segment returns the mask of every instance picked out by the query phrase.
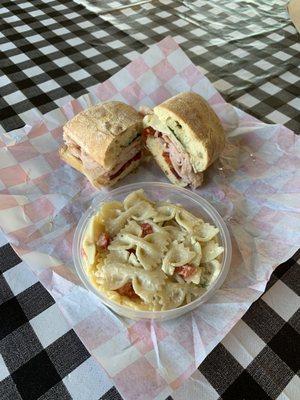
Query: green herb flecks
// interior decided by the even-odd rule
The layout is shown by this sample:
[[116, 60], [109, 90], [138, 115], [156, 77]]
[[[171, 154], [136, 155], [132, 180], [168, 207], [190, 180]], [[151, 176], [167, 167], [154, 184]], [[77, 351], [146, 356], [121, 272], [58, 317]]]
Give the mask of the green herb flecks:
[[184, 145], [177, 135], [175, 133], [174, 129], [172, 129], [169, 125], [168, 128], [179, 142], [184, 148]]

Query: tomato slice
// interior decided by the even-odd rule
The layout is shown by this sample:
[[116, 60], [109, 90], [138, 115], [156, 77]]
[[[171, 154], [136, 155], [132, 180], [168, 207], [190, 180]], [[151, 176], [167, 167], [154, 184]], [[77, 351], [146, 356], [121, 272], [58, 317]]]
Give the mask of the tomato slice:
[[154, 136], [154, 135], [156, 131], [150, 126], [145, 128], [144, 129], [142, 135], [145, 137], [150, 136]]
[[137, 160], [141, 158], [141, 151], [140, 151], [131, 159], [126, 162], [118, 171], [109, 177], [110, 179], [111, 180], [112, 180], [121, 174], [132, 162]]

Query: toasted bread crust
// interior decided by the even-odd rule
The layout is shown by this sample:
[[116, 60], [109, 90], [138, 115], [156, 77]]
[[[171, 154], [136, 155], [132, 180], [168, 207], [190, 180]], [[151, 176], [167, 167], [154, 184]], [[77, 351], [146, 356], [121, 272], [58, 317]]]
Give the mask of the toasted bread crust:
[[112, 145], [116, 142], [121, 144], [133, 135], [142, 131], [142, 117], [133, 107], [118, 101], [111, 101], [109, 102], [93, 106], [83, 111], [78, 114], [65, 124], [64, 129], [64, 136], [66, 135], [75, 142], [93, 159], [105, 168], [109, 169], [113, 167], [115, 161], [117, 161], [117, 156], [111, 149]]
[[154, 112], [158, 117], [166, 126], [170, 126], [175, 133], [184, 141], [186, 150], [190, 155], [191, 161], [196, 171], [203, 171], [216, 160], [223, 150], [225, 145], [225, 135], [224, 130], [219, 119], [207, 101], [197, 94], [190, 92], [183, 92], [167, 100], [154, 108]]

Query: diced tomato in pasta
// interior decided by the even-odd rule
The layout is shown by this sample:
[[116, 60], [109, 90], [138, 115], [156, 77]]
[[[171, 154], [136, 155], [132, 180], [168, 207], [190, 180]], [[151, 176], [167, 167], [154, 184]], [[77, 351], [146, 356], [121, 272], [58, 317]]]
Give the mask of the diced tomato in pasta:
[[139, 296], [135, 293], [131, 282], [129, 282], [120, 288], [116, 290], [120, 295], [125, 296], [129, 298], [138, 298]]
[[195, 274], [197, 268], [191, 265], [187, 264], [179, 267], [177, 267], [175, 269], [175, 273], [176, 273], [181, 276], [185, 279]]
[[153, 229], [151, 225], [148, 223], [143, 223], [141, 224], [142, 232], [142, 237], [146, 237], [145, 236], [153, 233]]
[[97, 245], [101, 248], [106, 250], [108, 247], [110, 243], [110, 237], [108, 233], [106, 232], [102, 233], [101, 233], [97, 242]]

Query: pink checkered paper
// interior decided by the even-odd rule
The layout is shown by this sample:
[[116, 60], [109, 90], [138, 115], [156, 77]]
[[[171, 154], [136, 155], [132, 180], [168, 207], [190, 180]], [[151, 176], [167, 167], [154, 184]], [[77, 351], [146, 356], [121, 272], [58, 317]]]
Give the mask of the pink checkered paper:
[[[63, 107], [47, 114], [40, 120], [19, 130], [4, 134], [0, 147], [0, 226], [20, 256], [31, 268], [54, 298], [71, 326], [91, 353], [104, 368], [126, 400], [143, 400], [164, 399], [189, 378], [209, 352], [219, 343], [263, 291], [274, 268], [294, 254], [300, 244], [299, 194], [300, 190], [300, 139], [283, 126], [264, 124], [225, 102], [213, 86], [183, 52], [172, 38], [168, 37], [151, 48], [107, 81], [92, 88], [90, 93], [70, 102]], [[219, 116], [227, 133], [228, 140], [238, 148], [235, 170], [221, 169], [216, 163], [206, 175], [206, 185], [195, 191], [210, 201], [220, 212], [230, 229], [233, 245], [233, 259], [229, 274], [224, 284], [209, 301], [184, 317], [161, 323], [150, 321], [133, 321], [118, 317], [82, 286], [74, 271], [71, 258], [71, 246], [74, 230], [79, 218], [87, 208], [96, 192], [82, 175], [60, 161], [57, 151], [62, 141], [62, 127], [66, 121], [85, 108], [100, 101], [117, 99], [138, 107], [142, 105], [152, 106], [179, 92], [189, 90], [197, 92], [207, 99]], [[166, 181], [164, 174], [152, 163], [140, 167], [138, 171], [122, 181], [121, 185], [138, 181]]]

